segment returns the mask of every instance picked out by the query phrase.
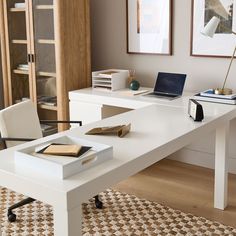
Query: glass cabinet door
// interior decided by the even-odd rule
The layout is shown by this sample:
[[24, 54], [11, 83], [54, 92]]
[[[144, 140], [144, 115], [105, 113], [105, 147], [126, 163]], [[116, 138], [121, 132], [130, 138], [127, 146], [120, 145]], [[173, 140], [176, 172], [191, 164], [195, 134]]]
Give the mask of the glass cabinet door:
[[53, 0], [31, 0], [32, 7], [33, 29], [33, 35], [32, 46], [34, 53], [32, 60], [35, 73], [34, 76], [34, 88], [36, 96], [35, 99], [37, 100], [38, 106], [42, 111], [44, 109], [54, 111], [55, 114], [57, 109], [56, 84], [56, 73], [55, 50], [54, 23], [54, 10]]
[[7, 50], [8, 72], [8, 85], [9, 89], [8, 93], [9, 105], [20, 102], [20, 101], [31, 98], [33, 97], [33, 93], [31, 81], [30, 79], [31, 75], [31, 68], [28, 62], [28, 55], [30, 52], [30, 46], [29, 29], [28, 25], [29, 21], [28, 16], [28, 1], [20, 0], [6, 0], [3, 2], [5, 11], [5, 20], [8, 22], [5, 25], [6, 39], [8, 48]]

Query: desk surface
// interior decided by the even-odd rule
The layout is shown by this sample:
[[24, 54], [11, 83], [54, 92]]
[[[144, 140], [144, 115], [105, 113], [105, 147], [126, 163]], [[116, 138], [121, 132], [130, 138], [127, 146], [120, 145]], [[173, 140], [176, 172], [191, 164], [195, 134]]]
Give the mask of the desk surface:
[[[78, 100], [84, 102], [93, 104], [102, 104], [107, 105], [127, 108], [134, 109], [145, 107], [152, 104], [156, 104], [170, 106], [174, 106], [179, 107], [186, 106], [188, 101], [189, 97], [194, 94], [190, 92], [184, 92], [182, 97], [175, 99], [171, 101], [163, 98], [156, 98], [148, 97], [141, 95], [133, 95], [131, 96], [127, 95], [130, 89], [126, 89], [115, 91], [107, 91], [96, 89], [88, 88], [84, 88], [86, 89], [82, 89], [69, 92], [69, 98], [72, 102]], [[150, 88], [143, 87], [139, 90], [147, 90], [151, 91], [154, 89]]]
[[[193, 122], [191, 118], [187, 115], [187, 109], [185, 106], [181, 107], [174, 107], [159, 105], [151, 105], [90, 124], [38, 140], [5, 150], [0, 152], [0, 185], [14, 190], [53, 205], [58, 204], [65, 198], [76, 192], [83, 201], [110, 186], [147, 167], [195, 140], [212, 131], [225, 122], [230, 120], [236, 116], [236, 106], [208, 103], [203, 103], [205, 114], [205, 118], [203, 122]], [[33, 143], [40, 144], [41, 142], [65, 135], [83, 138], [113, 146], [114, 150], [114, 156], [113, 160], [108, 161], [90, 169], [75, 175], [65, 180], [60, 180], [34, 172], [26, 168], [22, 169], [15, 168], [14, 159], [14, 151], [20, 148], [29, 146]], [[123, 138], [108, 136], [92, 136], [84, 135], [85, 132], [94, 127], [114, 125], [132, 123], [131, 132]], [[55, 192], [58, 193], [58, 200], [55, 204]], [[73, 201], [71, 201], [70, 207], [73, 207]]]

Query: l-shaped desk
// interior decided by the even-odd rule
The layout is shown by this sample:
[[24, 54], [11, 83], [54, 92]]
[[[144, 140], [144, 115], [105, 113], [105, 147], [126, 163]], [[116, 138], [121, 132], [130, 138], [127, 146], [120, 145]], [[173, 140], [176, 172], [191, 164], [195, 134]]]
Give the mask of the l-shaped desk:
[[[72, 103], [71, 93], [82, 94], [78, 101], [83, 97], [89, 97], [91, 103], [93, 102], [95, 106], [103, 104], [104, 99], [111, 102], [117, 99], [117, 105], [128, 104], [133, 104], [131, 108], [137, 105], [136, 109], [128, 112], [95, 122], [41, 139], [5, 150], [0, 152], [0, 185], [34, 198], [53, 206], [54, 212], [54, 234], [57, 236], [77, 236], [82, 235], [81, 229], [82, 225], [82, 213], [81, 204], [89, 198], [155, 163], [203, 136], [215, 130], [216, 134], [215, 173], [215, 193], [214, 208], [224, 209], [227, 204], [227, 178], [228, 174], [227, 165], [227, 149], [229, 126], [229, 121], [236, 117], [236, 107], [234, 106], [209, 103], [202, 103], [205, 111], [205, 118], [203, 122], [198, 123], [193, 121], [187, 114], [187, 109], [186, 105], [189, 98], [188, 95], [168, 103], [162, 101], [158, 102], [142, 101], [142, 98], [124, 97], [125, 96], [113, 98], [109, 95], [105, 95], [90, 91], [90, 96], [87, 91], [81, 90], [80, 91], [70, 93], [70, 98]], [[16, 167], [14, 161], [14, 151], [20, 148], [27, 147], [33, 144], [39, 144], [46, 140], [50, 140], [64, 135], [82, 138], [101, 143], [113, 146], [113, 159], [100, 164], [94, 167], [72, 176], [64, 180], [61, 180], [44, 175], [26, 168], [22, 169]], [[128, 123], [132, 124], [131, 132], [123, 138], [111, 136], [89, 136], [84, 134], [90, 129], [99, 126], [108, 126]], [[135, 100], [140, 101], [135, 104]], [[79, 105], [76, 109], [80, 109]]]

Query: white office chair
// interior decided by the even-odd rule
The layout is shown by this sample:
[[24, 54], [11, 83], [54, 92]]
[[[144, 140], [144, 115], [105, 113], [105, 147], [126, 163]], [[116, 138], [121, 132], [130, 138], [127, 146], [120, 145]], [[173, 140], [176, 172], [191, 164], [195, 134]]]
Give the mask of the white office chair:
[[[5, 148], [9, 148], [27, 141], [30, 141], [43, 137], [41, 128], [40, 123], [78, 123], [82, 126], [82, 121], [56, 121], [48, 120], [40, 121], [34, 104], [29, 100], [11, 106], [0, 111], [0, 126], [1, 140]], [[8, 210], [8, 221], [12, 222], [16, 221], [16, 215], [11, 211], [17, 208], [26, 205], [36, 200], [31, 198], [27, 198], [12, 206]], [[102, 209], [102, 203], [99, 199], [98, 194], [95, 198], [95, 204], [97, 208]]]

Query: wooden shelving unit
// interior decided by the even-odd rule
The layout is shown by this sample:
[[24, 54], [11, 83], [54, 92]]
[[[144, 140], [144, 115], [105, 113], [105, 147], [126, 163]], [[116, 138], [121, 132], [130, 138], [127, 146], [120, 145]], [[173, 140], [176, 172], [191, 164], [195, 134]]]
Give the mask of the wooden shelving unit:
[[[69, 120], [69, 104], [68, 91], [75, 90], [91, 86], [90, 35], [90, 9], [88, 0], [35, 0], [25, 1], [25, 8], [15, 8], [15, 3], [19, 3], [19, 0], [0, 0], [0, 28], [4, 85], [4, 98], [5, 106], [11, 105], [23, 98], [29, 98], [37, 105], [40, 119], [48, 119]], [[57, 106], [53, 106], [42, 104], [38, 104], [38, 99], [43, 96], [50, 97], [56, 97], [56, 102]], [[18, 65], [28, 64], [29, 70], [23, 70], [17, 69]], [[69, 127], [65, 124], [60, 124], [58, 127], [60, 131]], [[15, 12], [23, 12], [23, 14], [12, 14]], [[78, 26], [75, 31], [74, 25]]]

